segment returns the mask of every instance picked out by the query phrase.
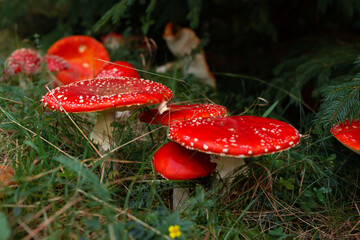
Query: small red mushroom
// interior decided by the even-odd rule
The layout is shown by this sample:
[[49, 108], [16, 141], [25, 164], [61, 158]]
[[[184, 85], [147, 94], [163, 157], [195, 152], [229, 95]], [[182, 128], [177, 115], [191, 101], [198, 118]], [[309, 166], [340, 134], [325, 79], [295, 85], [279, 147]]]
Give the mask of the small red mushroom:
[[360, 154], [360, 124], [359, 120], [354, 120], [350, 123], [347, 119], [344, 123], [340, 122], [340, 123], [335, 124], [331, 130], [332, 135], [338, 140], [345, 146], [347, 147], [358, 154]]
[[161, 114], [158, 113], [158, 109], [151, 109], [140, 114], [139, 118], [141, 122], [155, 124], [159, 123], [163, 125], [167, 126], [174, 123], [187, 120], [199, 118], [214, 117], [226, 116], [227, 112], [226, 108], [222, 106], [214, 104], [198, 104], [180, 105], [172, 104], [167, 106], [170, 110], [167, 110]]
[[245, 164], [243, 158], [248, 157], [254, 157], [286, 150], [298, 144], [300, 140], [300, 135], [296, 129], [288, 124], [278, 120], [268, 118], [251, 116], [232, 116], [228, 117], [209, 118], [189, 120], [170, 125], [168, 136], [170, 140], [174, 141], [191, 150], [196, 150], [210, 154], [219, 155], [217, 171], [222, 179], [233, 170]]
[[[153, 156], [152, 163], [156, 172], [157, 172], [163, 177], [170, 180], [190, 180], [207, 176], [214, 172], [217, 164], [210, 162], [210, 156], [207, 154], [195, 151], [189, 150], [180, 146], [180, 145], [173, 142], [169, 142], [156, 151]], [[189, 190], [186, 188], [174, 188], [173, 191], [173, 208], [175, 209], [182, 204], [188, 198], [189, 194]]]
[[61, 71], [57, 74], [57, 78], [60, 82], [64, 84], [68, 84], [72, 82], [92, 78], [97, 74], [105, 64], [105, 61], [109, 61], [110, 59], [106, 49], [102, 44], [95, 39], [91, 37], [82, 35], [77, 35], [66, 37], [61, 39], [56, 42], [48, 49], [47, 54], [50, 54], [59, 56], [66, 60], [70, 65], [70, 69]]
[[163, 177], [170, 180], [189, 180], [204, 177], [209, 175], [215, 170], [216, 164], [210, 162], [210, 156], [206, 154], [187, 149], [180, 146], [180, 145], [173, 142], [169, 142], [156, 151], [156, 152], [153, 156], [152, 162], [155, 170], [157, 172]]
[[64, 59], [61, 57], [60, 56], [47, 54], [47, 55], [44, 56], [43, 60], [45, 63], [47, 67], [47, 70], [51, 72], [57, 72], [65, 70], [68, 70], [70, 67], [69, 63]]
[[16, 49], [5, 61], [6, 65], [6, 73], [12, 75], [13, 75], [21, 73], [28, 75], [34, 74], [38, 73], [41, 69], [41, 58], [39, 54], [36, 50], [27, 48]]
[[100, 71], [96, 76], [96, 78], [124, 77], [131, 77], [140, 78], [139, 74], [133, 65], [127, 62], [123, 61], [114, 61], [116, 62], [111, 62], [106, 64]]
[[96, 123], [90, 137], [96, 143], [100, 143], [103, 150], [108, 150], [110, 147], [110, 141], [112, 134], [112, 128], [110, 125], [114, 120], [114, 112], [121, 110], [133, 110], [145, 106], [169, 101], [172, 97], [172, 91], [162, 84], [143, 79], [124, 77], [122, 78], [98, 78], [79, 81], [54, 89], [46, 94], [42, 100], [45, 106], [53, 110], [63, 111], [76, 113], [85, 112], [98, 112]]

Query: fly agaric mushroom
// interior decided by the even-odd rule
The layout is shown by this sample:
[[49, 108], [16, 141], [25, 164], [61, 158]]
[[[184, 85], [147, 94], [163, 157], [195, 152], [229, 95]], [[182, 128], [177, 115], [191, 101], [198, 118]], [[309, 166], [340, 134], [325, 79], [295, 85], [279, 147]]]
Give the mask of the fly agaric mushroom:
[[30, 81], [30, 80], [27, 75], [31, 75], [36, 74], [41, 70], [41, 58], [39, 54], [36, 50], [27, 48], [16, 49], [6, 60], [5, 63], [4, 77], [6, 74], [10, 75], [14, 75], [22, 73], [23, 74], [27, 76], [24, 78], [20, 78], [19, 81], [19, 86], [23, 88], [26, 88], [27, 84], [25, 80]]
[[34, 74], [38, 73], [41, 69], [41, 59], [39, 54], [36, 50], [27, 48], [16, 49], [5, 61], [6, 65], [6, 71], [8, 74], [13, 75], [21, 73], [28, 75]]
[[226, 116], [227, 112], [226, 108], [222, 106], [214, 104], [198, 104], [180, 105], [173, 104], [166, 106], [170, 109], [161, 114], [158, 113], [158, 109], [151, 109], [140, 114], [139, 119], [141, 122], [155, 124], [159, 123], [163, 125], [167, 126], [174, 123], [187, 120], [199, 118], [213, 117]]
[[[180, 146], [180, 145], [173, 142], [169, 142], [156, 151], [153, 156], [152, 163], [156, 172], [166, 179], [173, 180], [190, 180], [207, 176], [211, 174], [215, 170], [216, 164], [210, 161], [210, 156], [206, 154], [200, 152], [189, 150]], [[188, 198], [189, 194], [189, 190], [186, 188], [175, 188], [173, 191], [173, 208], [176, 209], [178, 205], [182, 205], [183, 201]]]
[[47, 55], [44, 56], [43, 60], [45, 63], [47, 67], [47, 70], [51, 72], [57, 72], [65, 70], [68, 70], [70, 67], [69, 63], [64, 59], [61, 57], [60, 56], [47, 54]]
[[[169, 109], [162, 113], [158, 113], [158, 109], [152, 109], [148, 111], [141, 114], [139, 118], [142, 122], [146, 123], [155, 124], [161, 124], [166, 126], [174, 123], [191, 119], [211, 117], [226, 116], [227, 112], [225, 107], [219, 105], [211, 104], [200, 104], [180, 105], [169, 105]], [[185, 188], [175, 188], [173, 191], [173, 207], [174, 209], [181, 205], [182, 205], [183, 201], [187, 199], [189, 195], [189, 189]], [[177, 149], [182, 151], [186, 153], [184, 148], [179, 145], [174, 143], [170, 145], [170, 142], [166, 148], [167, 150], [171, 148]], [[169, 151], [167, 158], [173, 158], [181, 154], [174, 151]], [[174, 179], [167, 176], [167, 174], [170, 170], [165, 168], [164, 170], [166, 174], [163, 174], [165, 178]], [[175, 168], [175, 172], [180, 170]], [[155, 166], [155, 170], [159, 171]], [[192, 154], [196, 154], [193, 151]], [[178, 145], [177, 148], [174, 146]]]
[[112, 135], [112, 128], [110, 125], [114, 120], [114, 115], [115, 111], [124, 110], [133, 110], [143, 106], [151, 105], [169, 101], [172, 97], [172, 91], [162, 84], [143, 79], [124, 77], [122, 78], [98, 78], [79, 81], [52, 90], [45, 95], [42, 100], [45, 106], [53, 110], [63, 111], [76, 113], [85, 112], [98, 112], [97, 117], [97, 121], [90, 136], [95, 143], [100, 144], [104, 152], [110, 148], [110, 142]]
[[210, 175], [215, 169], [216, 165], [215, 163], [210, 162], [210, 156], [206, 154], [199, 152], [187, 149], [173, 142], [169, 142], [161, 147], [153, 156], [152, 162], [155, 170], [157, 172], [166, 179], [173, 180], [190, 180]]
[[288, 124], [278, 120], [268, 118], [251, 116], [233, 116], [229, 117], [209, 118], [190, 120], [176, 123], [170, 126], [168, 135], [169, 139], [176, 142], [189, 149], [221, 156], [217, 160], [217, 168], [220, 178], [223, 178], [231, 172], [245, 164], [243, 158], [248, 157], [254, 157], [286, 150], [298, 144], [300, 140], [300, 136], [298, 132], [295, 128]]
[[57, 73], [57, 78], [60, 82], [64, 84], [68, 84], [72, 82], [91, 78], [95, 76], [101, 69], [105, 65], [105, 61], [110, 61], [107, 51], [103, 45], [95, 39], [91, 37], [82, 35], [76, 35], [67, 37], [61, 39], [56, 42], [48, 49], [47, 54], [50, 54], [59, 56], [66, 60], [70, 65], [70, 69], [61, 71]]
[[116, 62], [111, 62], [106, 64], [100, 71], [96, 76], [96, 78], [124, 77], [129, 77], [140, 78], [139, 74], [133, 65], [127, 62], [123, 61], [114, 61]]
[[347, 147], [358, 154], [360, 154], [360, 124], [359, 120], [353, 120], [350, 124], [349, 120], [346, 120], [345, 123], [340, 122], [334, 125], [331, 130], [332, 135], [338, 140], [345, 146]]

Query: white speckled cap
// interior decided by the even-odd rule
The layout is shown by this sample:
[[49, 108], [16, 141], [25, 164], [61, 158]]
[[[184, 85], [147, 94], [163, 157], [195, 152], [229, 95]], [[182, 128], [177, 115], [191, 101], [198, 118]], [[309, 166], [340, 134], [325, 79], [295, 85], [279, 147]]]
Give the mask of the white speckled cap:
[[298, 144], [300, 140], [300, 134], [294, 127], [284, 122], [277, 120], [268, 118], [251, 116], [232, 116], [230, 117], [207, 118], [190, 120], [176, 123], [170, 126], [168, 138], [174, 141], [189, 149], [196, 150], [203, 152], [224, 156], [229, 156], [241, 158], [243, 157], [258, 156], [282, 151], [290, 148]]
[[62, 108], [68, 112], [89, 112], [100, 111], [113, 108], [130, 109], [137, 108], [140, 106], [156, 104], [166, 101], [169, 101], [172, 97], [172, 91], [165, 86], [159, 83], [137, 78], [124, 77], [122, 78], [98, 78], [74, 82], [52, 90], [45, 95], [42, 100], [45, 106], [53, 110], [62, 111]]

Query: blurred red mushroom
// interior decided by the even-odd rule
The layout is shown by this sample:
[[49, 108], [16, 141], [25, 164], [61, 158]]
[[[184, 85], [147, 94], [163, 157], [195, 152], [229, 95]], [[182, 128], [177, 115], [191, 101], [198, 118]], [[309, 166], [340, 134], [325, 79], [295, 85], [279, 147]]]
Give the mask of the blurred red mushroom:
[[19, 86], [23, 88], [27, 88], [28, 82], [31, 82], [31, 78], [29, 76], [39, 73], [41, 69], [41, 59], [40, 55], [36, 50], [28, 48], [23, 48], [13, 51], [12, 53], [5, 61], [5, 68], [3, 72], [3, 76], [0, 80], [4, 79], [7, 76], [22, 74], [26, 77], [19, 77]]
[[107, 48], [111, 50], [116, 50], [121, 47], [129, 48], [129, 49], [133, 50], [140, 49], [145, 50], [146, 48], [146, 42], [144, 37], [133, 35], [128, 36], [124, 36], [121, 34], [113, 32], [111, 32], [101, 38], [103, 45]]
[[5, 61], [6, 67], [5, 65], [6, 73], [12, 75], [13, 75], [21, 73], [28, 75], [34, 74], [38, 73], [41, 69], [41, 58], [39, 54], [36, 50], [27, 48], [16, 49]]
[[68, 84], [77, 81], [93, 78], [101, 69], [105, 64], [105, 62], [110, 60], [107, 51], [103, 45], [95, 39], [91, 37], [82, 35], [77, 35], [66, 37], [61, 39], [56, 42], [48, 49], [47, 54], [50, 54], [59, 56], [66, 60], [70, 65], [70, 69], [61, 71], [57, 75], [57, 79], [63, 84]]
[[347, 147], [358, 154], [360, 154], [360, 124], [359, 120], [354, 120], [350, 122], [351, 121], [347, 120], [343, 123], [342, 122], [335, 124], [331, 130], [332, 135], [338, 140], [345, 146]]
[[116, 50], [117, 49], [121, 46], [123, 46], [125, 41], [122, 35], [118, 33], [112, 32], [108, 34], [101, 38], [102, 40], [103, 45], [108, 48], [112, 50]]
[[65, 70], [68, 70], [70, 67], [69, 63], [66, 60], [59, 56], [55, 55], [50, 55], [48, 54], [44, 56], [43, 61], [46, 65], [47, 66], [47, 70], [51, 72], [57, 72]]

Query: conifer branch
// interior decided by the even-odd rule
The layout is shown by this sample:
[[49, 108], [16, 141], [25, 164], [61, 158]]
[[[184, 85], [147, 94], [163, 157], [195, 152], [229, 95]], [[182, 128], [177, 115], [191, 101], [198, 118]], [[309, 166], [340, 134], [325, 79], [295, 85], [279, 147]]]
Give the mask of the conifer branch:
[[360, 74], [358, 74], [354, 77], [350, 77], [343, 83], [329, 86], [322, 91], [323, 101], [322, 99], [322, 104], [315, 120], [316, 122], [320, 123], [323, 127], [328, 128], [338, 122], [342, 122], [347, 119], [351, 120], [359, 118], [360, 102], [359, 98], [360, 96]]

